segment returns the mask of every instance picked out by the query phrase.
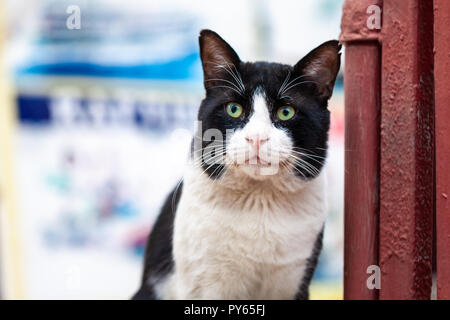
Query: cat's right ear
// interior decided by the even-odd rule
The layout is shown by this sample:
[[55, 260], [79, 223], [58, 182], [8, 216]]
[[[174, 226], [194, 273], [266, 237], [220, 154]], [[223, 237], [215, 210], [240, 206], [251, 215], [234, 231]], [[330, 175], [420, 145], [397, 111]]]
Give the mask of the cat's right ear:
[[231, 46], [216, 33], [210, 30], [202, 30], [199, 37], [200, 53], [204, 75], [204, 85], [206, 89], [211, 88], [218, 80], [216, 79], [222, 79], [230, 72], [234, 72], [238, 67], [240, 63], [240, 59]]
[[309, 81], [314, 82], [316, 86], [317, 94], [321, 97], [327, 100], [331, 97], [333, 90], [334, 84], [340, 68], [340, 56], [341, 45], [337, 40], [332, 40], [324, 43], [310, 52], [294, 66], [294, 70], [298, 75], [306, 77], [304, 82]]

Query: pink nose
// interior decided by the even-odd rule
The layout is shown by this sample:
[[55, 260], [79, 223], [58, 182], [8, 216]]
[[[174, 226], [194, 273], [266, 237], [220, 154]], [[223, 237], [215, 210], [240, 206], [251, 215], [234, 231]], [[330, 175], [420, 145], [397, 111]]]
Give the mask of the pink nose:
[[251, 144], [252, 146], [258, 150], [261, 145], [269, 140], [269, 137], [265, 136], [260, 136], [257, 135], [253, 136], [248, 136], [245, 138], [247, 142]]

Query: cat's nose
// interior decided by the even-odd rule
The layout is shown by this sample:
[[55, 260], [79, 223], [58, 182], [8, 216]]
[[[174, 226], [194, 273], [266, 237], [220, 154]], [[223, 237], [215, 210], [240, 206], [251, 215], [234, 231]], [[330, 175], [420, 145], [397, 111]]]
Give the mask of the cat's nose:
[[269, 140], [269, 138], [268, 136], [252, 135], [253, 136], [248, 136], [245, 138], [248, 143], [251, 144], [254, 148], [258, 150], [261, 145]]

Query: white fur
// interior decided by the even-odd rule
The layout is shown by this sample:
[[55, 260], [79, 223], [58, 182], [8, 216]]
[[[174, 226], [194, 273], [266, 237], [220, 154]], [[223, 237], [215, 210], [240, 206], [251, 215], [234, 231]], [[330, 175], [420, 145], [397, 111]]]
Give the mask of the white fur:
[[[289, 167], [281, 166], [275, 174], [262, 176], [257, 165], [228, 162], [227, 169], [219, 180], [215, 181], [203, 173], [201, 169], [192, 162], [185, 173], [183, 189], [176, 215], [174, 226], [173, 251], [175, 263], [174, 272], [156, 286], [158, 298], [169, 299], [292, 299], [298, 290], [316, 239], [326, 219], [325, 180], [324, 173], [310, 181], [305, 181], [295, 176]], [[264, 159], [270, 151], [278, 156], [281, 164], [288, 159], [280, 151], [292, 146], [287, 134], [272, 125], [263, 95], [258, 94], [254, 100], [254, 113], [246, 126], [234, 134], [227, 147], [227, 153], [239, 152], [243, 147], [250, 156], [255, 152], [244, 138], [250, 136], [268, 137], [271, 143], [260, 145], [259, 156]]]
[[[256, 93], [253, 98], [253, 114], [244, 128], [235, 132], [230, 138], [227, 146], [226, 163], [233, 162], [244, 173], [258, 179], [278, 173], [280, 164], [287, 160], [287, 155], [286, 151], [292, 149], [292, 143], [286, 132], [275, 127], [272, 123], [266, 102], [264, 93], [260, 90], [256, 90]], [[245, 138], [255, 139], [268, 140], [261, 144], [258, 151]], [[254, 159], [257, 154], [264, 161], [271, 164], [264, 167], [257, 166]], [[242, 165], [248, 157], [250, 160], [250, 165]]]

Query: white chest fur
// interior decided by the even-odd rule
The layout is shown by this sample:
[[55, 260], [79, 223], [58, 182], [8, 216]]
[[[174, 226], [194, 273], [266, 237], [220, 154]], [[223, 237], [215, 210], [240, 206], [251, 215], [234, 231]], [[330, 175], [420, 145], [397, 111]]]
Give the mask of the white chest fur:
[[157, 289], [157, 294], [164, 299], [292, 299], [296, 294], [317, 237], [323, 226], [326, 216], [324, 173], [308, 183], [297, 179], [279, 177], [277, 181], [257, 181], [240, 177], [229, 177], [221, 184], [210, 179], [197, 168], [191, 167], [184, 177], [183, 193], [179, 203], [174, 226], [173, 251], [175, 263], [174, 272]]

